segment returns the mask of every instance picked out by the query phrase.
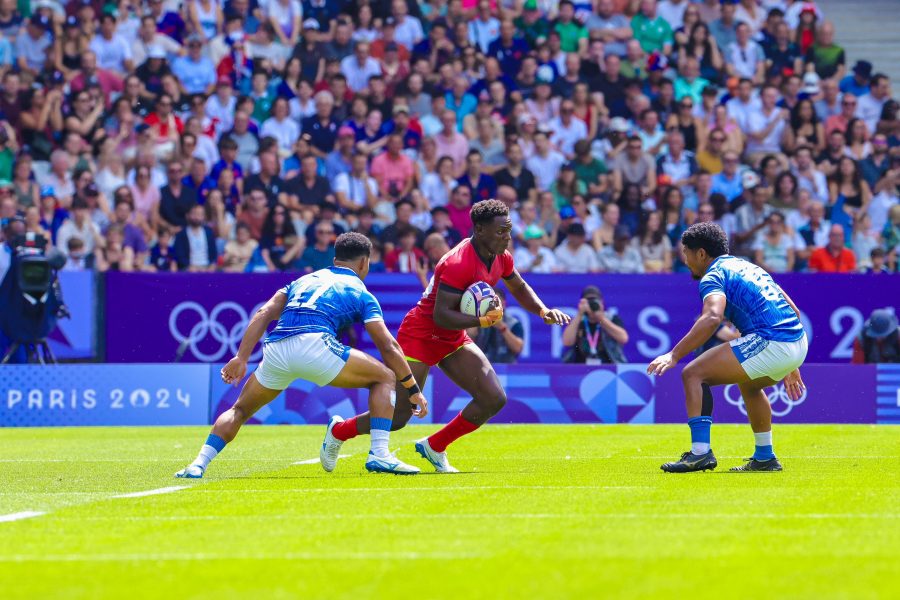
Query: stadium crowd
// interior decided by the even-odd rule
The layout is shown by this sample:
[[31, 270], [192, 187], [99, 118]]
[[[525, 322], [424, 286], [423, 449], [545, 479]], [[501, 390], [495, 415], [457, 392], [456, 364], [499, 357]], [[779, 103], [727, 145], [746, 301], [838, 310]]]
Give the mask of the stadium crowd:
[[362, 231], [375, 241], [374, 271], [426, 273], [442, 254], [470, 232], [469, 207], [480, 199], [497, 198], [509, 205], [514, 225], [514, 254], [519, 270], [535, 272], [666, 272], [682, 270], [677, 251], [681, 232], [694, 221], [718, 221], [730, 236], [733, 254], [751, 258], [771, 271], [896, 272], [900, 237], [900, 122], [888, 79], [865, 60], [848, 66], [832, 25], [815, 3], [790, 0], [579, 0], [232, 0], [0, 1], [0, 214], [7, 239], [24, 231], [44, 234], [68, 258], [66, 269], [193, 271], [309, 271], [331, 264], [335, 235], [348, 230]]

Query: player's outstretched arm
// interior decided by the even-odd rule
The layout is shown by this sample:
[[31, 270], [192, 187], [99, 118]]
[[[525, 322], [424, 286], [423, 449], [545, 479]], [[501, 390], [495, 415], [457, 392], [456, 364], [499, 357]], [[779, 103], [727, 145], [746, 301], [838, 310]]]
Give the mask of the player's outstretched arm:
[[249, 322], [236, 355], [221, 369], [221, 375], [224, 382], [230, 384], [237, 383], [242, 380], [246, 372], [247, 364], [254, 348], [261, 339], [270, 323], [279, 318], [287, 301], [287, 295], [280, 289], [273, 297], [257, 310]]
[[650, 363], [647, 370], [647, 374], [661, 375], [676, 364], [685, 356], [697, 349], [714, 335], [719, 326], [723, 322], [726, 303], [726, 297], [721, 294], [710, 294], [704, 299], [703, 310], [701, 315], [689, 331], [669, 353], [659, 356]]
[[410, 369], [399, 344], [391, 334], [382, 320], [368, 321], [365, 326], [367, 332], [379, 351], [386, 366], [394, 372], [396, 378], [409, 392], [410, 396], [409, 401], [416, 406], [412, 413], [422, 419], [428, 412], [428, 403], [421, 391]]
[[522, 277], [515, 268], [509, 277], [504, 279], [507, 288], [520, 305], [523, 308], [531, 313], [539, 315], [546, 324], [551, 325], [565, 325], [570, 322], [570, 318], [567, 314], [557, 309], [550, 309], [546, 307], [531, 287]]

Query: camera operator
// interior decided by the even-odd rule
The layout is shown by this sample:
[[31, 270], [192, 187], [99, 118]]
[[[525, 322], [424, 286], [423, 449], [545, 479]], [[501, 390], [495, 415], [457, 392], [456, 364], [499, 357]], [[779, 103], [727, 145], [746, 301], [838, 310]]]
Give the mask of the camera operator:
[[626, 362], [623, 349], [629, 338], [621, 319], [617, 314], [610, 315], [605, 308], [603, 297], [598, 287], [591, 285], [584, 288], [578, 306], [578, 314], [572, 319], [563, 332], [562, 343], [570, 348], [562, 360], [566, 363], [595, 365]]

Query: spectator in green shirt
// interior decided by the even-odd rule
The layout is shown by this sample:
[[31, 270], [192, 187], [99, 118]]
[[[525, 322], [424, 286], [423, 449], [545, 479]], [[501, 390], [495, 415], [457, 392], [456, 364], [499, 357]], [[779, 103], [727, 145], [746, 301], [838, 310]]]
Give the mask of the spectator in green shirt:
[[568, 53], [578, 52], [583, 53], [587, 47], [588, 33], [586, 28], [574, 18], [575, 14], [574, 4], [569, 0], [562, 0], [559, 5], [559, 14], [554, 29], [560, 35], [562, 51]]
[[639, 41], [642, 48], [645, 52], [661, 52], [666, 55], [670, 54], [673, 42], [673, 33], [669, 23], [657, 15], [657, 0], [642, 0], [639, 13], [633, 17], [631, 24], [635, 38]]
[[694, 104], [699, 104], [701, 100], [701, 96], [703, 89], [708, 86], [710, 82], [700, 76], [700, 68], [699, 61], [694, 57], [689, 56], [682, 61], [679, 76], [674, 82], [675, 100], [680, 101], [686, 96], [692, 100]]
[[572, 162], [577, 180], [587, 185], [588, 194], [592, 196], [602, 195], [608, 191], [608, 181], [606, 175], [610, 172], [604, 162], [594, 157], [591, 152], [591, 140], [583, 139], [575, 143], [574, 148], [575, 157]]
[[524, 5], [521, 16], [517, 17], [514, 22], [516, 28], [521, 34], [531, 47], [536, 47], [539, 38], [546, 38], [550, 30], [550, 26], [549, 22], [538, 8], [537, 0], [527, 0]]
[[816, 72], [821, 79], [834, 79], [839, 81], [845, 76], [845, 52], [841, 46], [834, 44], [834, 25], [829, 21], [825, 21], [819, 30], [816, 42], [808, 50], [806, 56], [806, 64], [813, 64]]

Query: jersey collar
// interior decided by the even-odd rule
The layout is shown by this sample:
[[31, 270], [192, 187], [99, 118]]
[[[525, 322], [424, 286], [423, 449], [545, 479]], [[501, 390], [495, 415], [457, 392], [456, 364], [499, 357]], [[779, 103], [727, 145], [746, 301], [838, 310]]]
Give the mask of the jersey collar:
[[[343, 266], [333, 265], [328, 268], [333, 272], [347, 272], [355, 277], [359, 278], [359, 276], [353, 269]], [[336, 271], [340, 269], [342, 271]]]

